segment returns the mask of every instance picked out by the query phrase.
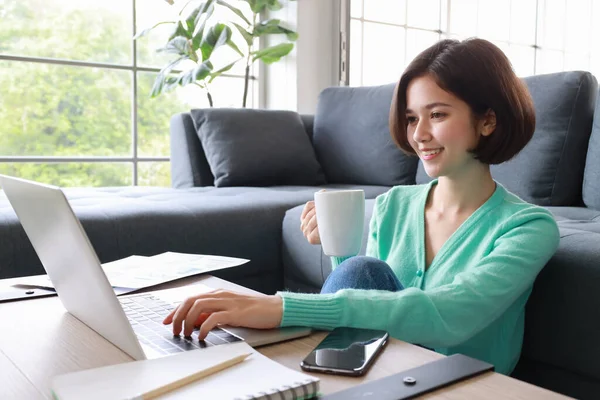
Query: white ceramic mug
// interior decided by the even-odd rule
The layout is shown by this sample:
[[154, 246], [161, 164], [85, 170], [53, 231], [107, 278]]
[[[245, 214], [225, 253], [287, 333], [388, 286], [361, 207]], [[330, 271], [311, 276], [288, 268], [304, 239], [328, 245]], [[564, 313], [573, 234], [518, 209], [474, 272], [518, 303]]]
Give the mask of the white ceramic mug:
[[337, 257], [354, 256], [360, 252], [364, 228], [365, 210], [365, 195], [364, 190], [326, 190], [314, 194], [317, 221], [321, 243], [324, 254]]

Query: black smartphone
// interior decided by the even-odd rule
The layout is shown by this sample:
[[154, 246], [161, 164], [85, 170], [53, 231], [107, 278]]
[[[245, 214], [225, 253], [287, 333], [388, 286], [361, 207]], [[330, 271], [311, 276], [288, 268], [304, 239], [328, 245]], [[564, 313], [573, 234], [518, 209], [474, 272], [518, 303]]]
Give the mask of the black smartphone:
[[388, 340], [389, 335], [386, 331], [343, 327], [334, 329], [325, 338], [300, 364], [302, 369], [311, 372], [319, 372], [351, 376], [360, 376], [364, 374], [384, 347]]

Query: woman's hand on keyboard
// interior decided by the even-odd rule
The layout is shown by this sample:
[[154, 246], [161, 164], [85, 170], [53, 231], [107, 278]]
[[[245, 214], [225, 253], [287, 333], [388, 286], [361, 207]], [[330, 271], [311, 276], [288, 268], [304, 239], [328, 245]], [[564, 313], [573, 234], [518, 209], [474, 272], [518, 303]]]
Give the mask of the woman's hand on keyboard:
[[283, 310], [283, 302], [280, 296], [276, 295], [250, 294], [251, 295], [223, 290], [216, 290], [190, 297], [184, 301], [164, 319], [163, 324], [173, 324], [173, 335], [179, 335], [183, 331], [183, 336], [190, 336], [195, 326], [202, 324], [197, 338], [203, 340], [210, 331], [218, 325], [226, 325], [262, 329], [274, 328], [280, 326]]

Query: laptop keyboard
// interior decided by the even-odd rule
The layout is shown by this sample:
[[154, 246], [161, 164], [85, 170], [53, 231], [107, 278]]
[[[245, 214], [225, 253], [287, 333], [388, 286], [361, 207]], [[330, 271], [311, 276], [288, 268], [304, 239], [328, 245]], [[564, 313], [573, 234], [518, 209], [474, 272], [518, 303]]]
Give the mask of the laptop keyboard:
[[151, 294], [145, 294], [118, 298], [140, 343], [149, 346], [161, 354], [169, 354], [240, 341], [243, 340], [219, 328], [212, 329], [203, 341], [198, 341], [198, 328], [194, 330], [191, 337], [173, 336], [171, 325], [161, 324], [165, 317], [178, 305], [169, 303]]

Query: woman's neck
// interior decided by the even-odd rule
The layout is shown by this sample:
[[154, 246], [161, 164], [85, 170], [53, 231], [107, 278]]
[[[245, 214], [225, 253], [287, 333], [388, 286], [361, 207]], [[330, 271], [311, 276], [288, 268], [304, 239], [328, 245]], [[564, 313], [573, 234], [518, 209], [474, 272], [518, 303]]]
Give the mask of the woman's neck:
[[438, 182], [431, 191], [428, 201], [428, 208], [444, 214], [450, 213], [457, 214], [474, 212], [490, 198], [496, 189], [496, 184], [491, 175], [489, 166], [481, 164], [479, 168], [471, 168], [467, 171], [465, 171], [459, 176], [444, 176], [438, 178]]

